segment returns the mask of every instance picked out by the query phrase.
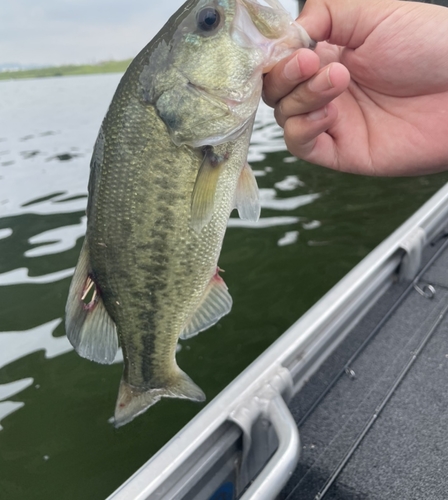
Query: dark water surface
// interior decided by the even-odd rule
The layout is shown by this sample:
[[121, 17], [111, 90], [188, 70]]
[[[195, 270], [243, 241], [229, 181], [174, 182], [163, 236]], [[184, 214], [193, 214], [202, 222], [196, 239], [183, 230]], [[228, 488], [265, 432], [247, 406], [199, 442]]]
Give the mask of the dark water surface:
[[[95, 500], [105, 498], [191, 419], [204, 405], [178, 400], [164, 400], [123, 428], [116, 431], [108, 421], [112, 415], [122, 369], [121, 362], [105, 367], [80, 358], [65, 339], [62, 321], [69, 283], [81, 247], [85, 226], [86, 191], [90, 154], [101, 121], [119, 79], [119, 75], [94, 76], [0, 82], [0, 500], [74, 499]], [[368, 253], [448, 180], [448, 175], [402, 179], [372, 179], [331, 172], [293, 158], [285, 151], [279, 128], [274, 123], [271, 113], [264, 106], [259, 113], [249, 157], [261, 190], [262, 210], [260, 223], [250, 224], [232, 218], [230, 222], [219, 264], [234, 301], [233, 311], [213, 328], [182, 344], [178, 357], [179, 365], [204, 389], [209, 401]]]

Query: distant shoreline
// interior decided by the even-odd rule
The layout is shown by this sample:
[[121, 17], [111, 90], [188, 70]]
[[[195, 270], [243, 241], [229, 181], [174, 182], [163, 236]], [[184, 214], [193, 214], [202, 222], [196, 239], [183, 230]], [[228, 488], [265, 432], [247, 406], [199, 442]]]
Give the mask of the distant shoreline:
[[30, 78], [40, 78], [60, 76], [67, 76], [93, 74], [123, 72], [127, 69], [132, 59], [130, 59], [123, 61], [109, 61], [93, 65], [70, 65], [33, 69], [26, 70], [4, 71], [0, 72], [0, 80], [6, 80]]

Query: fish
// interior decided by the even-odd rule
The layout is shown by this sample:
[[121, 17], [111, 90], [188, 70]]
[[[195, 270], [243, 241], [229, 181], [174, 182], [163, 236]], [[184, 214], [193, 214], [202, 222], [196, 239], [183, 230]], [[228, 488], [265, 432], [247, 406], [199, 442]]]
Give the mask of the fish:
[[99, 363], [112, 364], [120, 345], [123, 352], [124, 366], [114, 414], [114, 425], [118, 427], [128, 423], [163, 397], [204, 402], [205, 394], [175, 362], [178, 339], [187, 339], [212, 326], [232, 309], [232, 299], [218, 267], [218, 260], [229, 217], [235, 207], [242, 219], [257, 221], [260, 214], [257, 183], [246, 159], [256, 111], [261, 97], [263, 74], [299, 47], [312, 47], [314, 43], [277, 0], [187, 0], [154, 38], [134, 59], [120, 81], [98, 134], [91, 159], [88, 191], [86, 235], [68, 294], [65, 322], [67, 337], [80, 356]]

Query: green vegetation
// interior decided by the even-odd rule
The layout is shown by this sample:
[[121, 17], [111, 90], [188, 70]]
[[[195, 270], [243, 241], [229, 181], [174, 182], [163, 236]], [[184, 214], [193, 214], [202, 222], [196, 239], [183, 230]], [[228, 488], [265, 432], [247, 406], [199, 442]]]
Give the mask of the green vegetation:
[[88, 74], [124, 72], [130, 63], [131, 59], [123, 61], [109, 61], [93, 65], [70, 65], [27, 70], [9, 71], [0, 72], [0, 80], [4, 80], [28, 78], [53, 77], [56, 76], [83, 75]]

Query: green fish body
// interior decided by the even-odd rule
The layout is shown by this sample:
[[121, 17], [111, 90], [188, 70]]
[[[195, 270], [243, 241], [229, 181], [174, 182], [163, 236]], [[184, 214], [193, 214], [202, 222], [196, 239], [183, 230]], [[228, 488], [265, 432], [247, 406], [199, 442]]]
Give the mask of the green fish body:
[[69, 339], [81, 356], [102, 363], [112, 363], [119, 345], [123, 348], [124, 370], [115, 411], [115, 426], [124, 425], [164, 396], [204, 401], [204, 393], [177, 365], [175, 357], [178, 338], [188, 338], [213, 325], [232, 308], [232, 300], [216, 266], [230, 213], [236, 207], [242, 219], [257, 220], [260, 212], [256, 182], [246, 160], [255, 113], [260, 97], [263, 71], [300, 46], [309, 46], [311, 41], [274, 0], [269, 1], [269, 8], [247, 0], [190, 0], [174, 14], [165, 26], [134, 60], [121, 80], [98, 135], [91, 163], [89, 189], [87, 233], [69, 293], [66, 310], [66, 330]]

